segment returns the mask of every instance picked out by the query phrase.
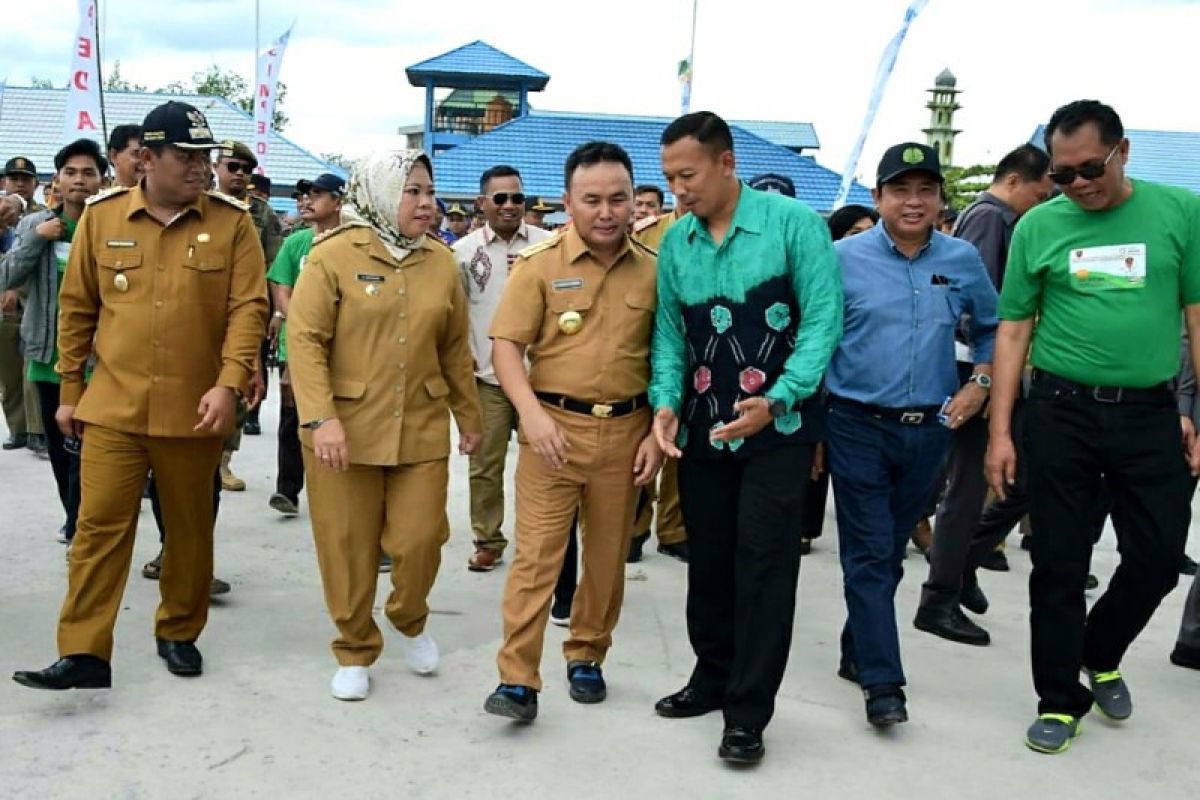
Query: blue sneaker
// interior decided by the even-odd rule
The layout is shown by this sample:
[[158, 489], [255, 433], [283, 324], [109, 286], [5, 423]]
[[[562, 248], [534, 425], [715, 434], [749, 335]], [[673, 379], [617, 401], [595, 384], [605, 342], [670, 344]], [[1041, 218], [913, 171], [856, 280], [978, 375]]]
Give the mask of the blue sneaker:
[[606, 685], [599, 664], [595, 662], [581, 661], [573, 661], [568, 664], [569, 693], [571, 698], [577, 702], [590, 704], [602, 702], [606, 697]]
[[537, 692], [530, 687], [517, 685], [500, 684], [497, 689], [486, 699], [484, 709], [488, 713], [528, 723], [536, 719], [538, 710], [537, 703]]

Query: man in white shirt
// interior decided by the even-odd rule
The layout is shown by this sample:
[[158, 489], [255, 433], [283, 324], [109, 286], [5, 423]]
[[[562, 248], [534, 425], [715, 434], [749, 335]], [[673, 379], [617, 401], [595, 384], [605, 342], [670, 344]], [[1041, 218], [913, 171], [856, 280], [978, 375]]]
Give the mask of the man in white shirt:
[[520, 173], [510, 166], [498, 165], [486, 170], [481, 177], [477, 206], [485, 214], [486, 224], [457, 241], [453, 247], [460, 270], [469, 308], [472, 350], [476, 366], [476, 381], [483, 409], [483, 441], [470, 460], [471, 517], [475, 549], [467, 564], [470, 571], [489, 572], [501, 563], [507, 541], [501, 529], [504, 515], [504, 472], [509, 438], [517, 423], [517, 412], [500, 387], [492, 366], [492, 344], [488, 333], [512, 266], [520, 251], [551, 236], [547, 231], [524, 222], [525, 202]]

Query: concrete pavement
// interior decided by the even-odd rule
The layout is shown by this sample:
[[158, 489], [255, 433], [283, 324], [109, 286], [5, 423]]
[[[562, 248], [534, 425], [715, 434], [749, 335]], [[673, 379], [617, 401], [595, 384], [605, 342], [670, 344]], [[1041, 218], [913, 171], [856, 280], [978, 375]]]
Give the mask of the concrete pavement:
[[[1036, 711], [1027, 662], [1027, 554], [1010, 548], [1011, 573], [982, 575], [993, 609], [981, 620], [994, 642], [982, 650], [945, 642], [910, 627], [926, 565], [912, 553], [898, 602], [911, 722], [881, 735], [866, 724], [860, 692], [835, 676], [838, 633], [844, 617], [831, 506], [828, 533], [803, 564], [791, 663], [767, 737], [768, 757], [755, 771], [731, 770], [716, 759], [720, 715], [679, 721], [656, 718], [652, 702], [683, 685], [693, 663], [684, 628], [684, 566], [647, 548], [647, 560], [629, 569], [624, 612], [606, 668], [610, 699], [599, 706], [581, 706], [567, 697], [560, 628], [547, 630], [539, 721], [524, 728], [484, 714], [481, 704], [497, 682], [494, 660], [500, 637], [499, 601], [506, 568], [480, 575], [464, 569], [471, 548], [464, 458], [451, 462], [451, 537], [432, 599], [430, 631], [442, 649], [439, 674], [424, 679], [406, 671], [394, 631], [385, 627], [386, 652], [373, 670], [373, 693], [364, 703], [340, 703], [329, 696], [331, 624], [324, 609], [307, 515], [286, 521], [265, 505], [273, 486], [276, 395], [262, 414], [266, 436], [245, 438], [234, 469], [250, 486], [245, 493], [225, 493], [217, 535], [217, 574], [233, 583], [233, 592], [215, 604], [203, 639], [205, 674], [196, 680], [171, 677], [155, 654], [152, 627], [158, 585], [139, 576], [158, 546], [147, 502], [118, 627], [112, 691], [35, 692], [7, 680], [13, 670], [43, 668], [55, 659], [55, 619], [66, 586], [63, 548], [53, 537], [62, 520], [48, 464], [25, 451], [0, 454], [0, 528], [5, 550], [0, 577], [0, 798], [340, 798], [661, 797], [955, 798], [1193, 796], [1200, 779], [1196, 755], [1200, 674], [1168, 663], [1187, 583], [1171, 594], [1123, 665], [1137, 705], [1133, 719], [1119, 727], [1091, 714], [1071, 751], [1057, 758], [1035, 755], [1021, 741]], [[1104, 583], [1118, 562], [1111, 530], [1097, 548], [1093, 569]]]

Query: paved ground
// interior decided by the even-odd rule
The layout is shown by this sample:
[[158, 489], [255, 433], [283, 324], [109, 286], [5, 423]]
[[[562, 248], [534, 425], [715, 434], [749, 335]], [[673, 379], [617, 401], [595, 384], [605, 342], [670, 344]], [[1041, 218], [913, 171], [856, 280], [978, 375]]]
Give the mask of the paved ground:
[[[835, 541], [823, 538], [803, 566], [791, 664], [767, 738], [768, 760], [754, 772], [733, 771], [716, 760], [720, 716], [669, 722], [653, 715], [653, 700], [683, 685], [692, 662], [683, 626], [684, 567], [655, 553], [629, 571], [624, 615], [606, 668], [611, 697], [601, 706], [581, 707], [567, 697], [558, 628], [548, 631], [540, 720], [520, 728], [483, 713], [482, 702], [494, 685], [503, 571], [479, 576], [463, 568], [470, 549], [464, 459], [454, 459], [451, 508], [452, 536], [433, 598], [432, 631], [444, 655], [438, 675], [421, 679], [405, 669], [393, 630], [374, 675], [374, 692], [366, 703], [338, 703], [327, 692], [334, 665], [307, 517], [285, 521], [265, 506], [273, 483], [273, 437], [248, 438], [234, 465], [250, 489], [225, 496], [217, 539], [218, 573], [235, 588], [215, 609], [200, 645], [206, 657], [204, 677], [192, 681], [169, 676], [154, 652], [151, 626], [157, 585], [132, 573], [118, 626], [112, 691], [55, 694], [30, 691], [0, 677], [0, 798], [357, 798], [627, 797], [1004, 798], [1025, 796], [1186, 798], [1200, 782], [1195, 749], [1200, 676], [1167, 662], [1185, 594], [1175, 590], [1127, 659], [1125, 669], [1137, 702], [1137, 714], [1120, 729], [1091, 716], [1070, 753], [1052, 758], [1029, 753], [1020, 741], [1035, 709], [1027, 663], [1026, 585], [1028, 558], [1010, 549], [1013, 572], [983, 577], [993, 608], [983, 620], [995, 642], [984, 650], [952, 644], [915, 631], [910, 624], [925, 564], [912, 555], [898, 601], [912, 722], [881, 735], [866, 724], [858, 691], [834, 676], [843, 611]], [[23, 452], [0, 454], [0, 503], [6, 556], [0, 563], [0, 672], [43, 667], [54, 659], [55, 618], [64, 590], [63, 549], [52, 536], [61, 522], [48, 465]], [[157, 545], [147, 504], [134, 566], [154, 556]], [[1105, 581], [1117, 563], [1111, 533], [1098, 547], [1094, 569]], [[274, 408], [263, 419], [274, 431]]]

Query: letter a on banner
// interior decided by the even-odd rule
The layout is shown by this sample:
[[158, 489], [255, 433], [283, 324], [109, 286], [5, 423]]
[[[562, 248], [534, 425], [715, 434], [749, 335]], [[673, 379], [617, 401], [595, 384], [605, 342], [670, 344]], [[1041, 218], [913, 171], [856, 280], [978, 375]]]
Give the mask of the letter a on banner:
[[99, 128], [98, 121], [102, 119], [99, 74], [97, 36], [97, 0], [77, 0], [79, 17], [77, 31], [72, 50], [72, 58], [62, 141], [70, 142], [83, 137], [98, 138]]
[[270, 150], [270, 133], [273, 127], [274, 112], [277, 98], [278, 79], [283, 58], [292, 30], [290, 29], [275, 41], [270, 49], [259, 55], [257, 62], [254, 96], [254, 152], [259, 165], [256, 172], [265, 173]]

